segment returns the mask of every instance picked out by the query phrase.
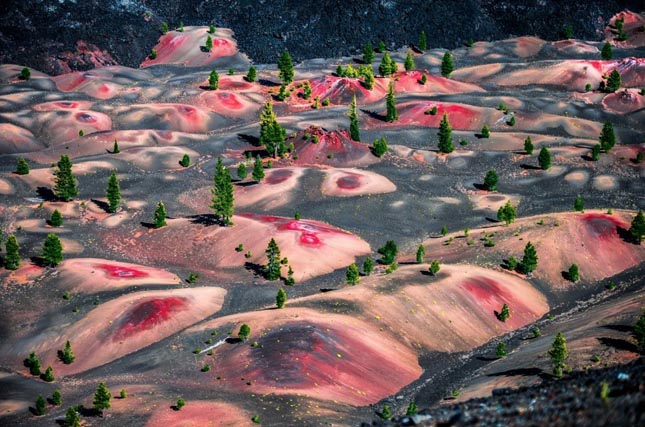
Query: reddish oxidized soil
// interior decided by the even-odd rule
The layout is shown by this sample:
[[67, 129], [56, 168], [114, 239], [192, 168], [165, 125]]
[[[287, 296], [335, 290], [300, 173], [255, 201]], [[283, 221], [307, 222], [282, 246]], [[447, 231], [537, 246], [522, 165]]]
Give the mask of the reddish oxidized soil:
[[293, 171], [289, 169], [275, 169], [264, 179], [264, 183], [274, 185], [282, 183], [288, 180], [291, 176], [295, 175]]
[[339, 188], [347, 190], [350, 189], [356, 189], [360, 187], [361, 183], [361, 176], [357, 174], [348, 174], [341, 177], [336, 180], [336, 183]]
[[123, 278], [131, 278], [148, 277], [149, 273], [135, 269], [121, 266], [110, 264], [95, 264], [94, 267], [105, 271], [108, 275], [112, 277]]
[[117, 331], [112, 338], [113, 341], [120, 341], [133, 335], [145, 331], [149, 330], [168, 320], [178, 312], [188, 309], [188, 302], [186, 298], [180, 297], [166, 297], [140, 302], [124, 314]]

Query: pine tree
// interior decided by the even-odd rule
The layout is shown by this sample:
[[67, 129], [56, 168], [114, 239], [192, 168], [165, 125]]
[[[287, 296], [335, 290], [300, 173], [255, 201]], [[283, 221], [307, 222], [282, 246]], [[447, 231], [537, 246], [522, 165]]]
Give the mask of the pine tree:
[[420, 84], [425, 85], [427, 82], [427, 77], [425, 73], [422, 73], [422, 76], [420, 80], [419, 81]]
[[292, 59], [288, 51], [284, 50], [279, 59], [278, 62], [279, 77], [283, 83], [287, 85], [293, 82], [294, 76], [294, 67]]
[[540, 152], [538, 156], [538, 162], [540, 166], [543, 170], [548, 170], [551, 166], [551, 157], [550, 152], [546, 146], [544, 146], [540, 151]]
[[443, 117], [440, 123], [438, 137], [439, 135], [439, 141], [438, 148], [441, 153], [449, 153], [454, 151], [454, 147], [452, 137], [452, 129], [448, 120], [446, 112]]
[[606, 91], [609, 92], [616, 92], [621, 86], [621, 77], [620, 73], [616, 70], [613, 70], [610, 74], [607, 80], [606, 87]]
[[60, 357], [61, 361], [65, 364], [70, 364], [74, 362], [75, 358], [75, 357], [72, 350], [70, 341], [68, 340], [67, 340], [64, 348], [60, 353]]
[[616, 140], [612, 122], [609, 121], [604, 123], [599, 139], [600, 144], [603, 151], [608, 152], [615, 146]]
[[265, 174], [263, 164], [261, 159], [260, 156], [257, 156], [254, 165], [252, 172], [252, 177], [255, 181], [260, 182], [265, 176]]
[[574, 204], [574, 211], [579, 212], [584, 212], [584, 203], [582, 198], [579, 194], [575, 199]]
[[117, 139], [115, 139], [114, 142], [112, 153], [112, 154], [116, 154], [120, 153], [120, 150]]
[[46, 369], [46, 370], [41, 376], [42, 380], [46, 382], [52, 382], [54, 381], [53, 368], [50, 366], [49, 365]]
[[36, 355], [35, 352], [32, 351], [29, 355], [24, 361], [24, 363], [25, 367], [29, 368], [30, 372], [31, 375], [36, 376], [41, 374], [41, 363], [39, 359]]
[[267, 102], [260, 116], [260, 135], [259, 140], [260, 144], [264, 146], [268, 154], [276, 157], [286, 152], [285, 140], [286, 136], [286, 130], [277, 122], [277, 118], [273, 110], [271, 102]]
[[29, 174], [30, 170], [29, 165], [25, 159], [21, 157], [17, 160], [16, 173], [20, 175], [25, 175]]
[[516, 217], [516, 212], [515, 207], [511, 203], [509, 199], [503, 206], [498, 209], [497, 216], [498, 220], [503, 221], [508, 225], [514, 221]]
[[415, 402], [410, 402], [406, 410], [406, 416], [411, 416], [417, 414], [418, 411], [417, 406]]
[[306, 80], [303, 85], [303, 98], [306, 100], [310, 98], [312, 93], [312, 90], [311, 85], [309, 80]]
[[422, 52], [423, 51], [427, 50], [427, 39], [425, 31], [421, 31], [419, 38], [419, 48]]
[[350, 285], [354, 285], [358, 284], [360, 280], [359, 275], [359, 271], [357, 265], [353, 263], [347, 267], [346, 272], [346, 283]]
[[52, 394], [51, 403], [56, 406], [58, 406], [62, 405], [62, 396], [60, 391], [56, 389], [57, 390], [54, 390]]
[[276, 298], [276, 305], [279, 309], [283, 308], [287, 300], [287, 295], [283, 288], [280, 288], [277, 293]]
[[386, 51], [386, 46], [384, 41], [383, 40], [379, 40], [376, 50], [380, 53], [385, 53]]
[[108, 180], [108, 185], [106, 191], [106, 196], [109, 203], [108, 212], [112, 213], [116, 212], [116, 209], [121, 201], [120, 188], [119, 182], [116, 173], [117, 172], [113, 170]]
[[216, 70], [212, 70], [209, 75], [208, 82], [208, 88], [211, 90], [217, 90], [219, 86], [219, 75]]
[[238, 338], [243, 341], [246, 341], [250, 335], [251, 331], [250, 327], [246, 324], [242, 324], [239, 330], [238, 334]]
[[529, 275], [537, 268], [538, 258], [536, 250], [534, 246], [531, 242], [528, 242], [525, 247], [523, 257], [520, 263], [522, 267], [523, 271]]
[[182, 158], [179, 162], [182, 167], [188, 167], [190, 164], [190, 158], [188, 154], [184, 154]]
[[184, 26], [183, 21], [180, 21], [180, 24], [178, 28], [177, 29], [178, 32], [184, 32]]
[[160, 228], [167, 225], [166, 219], [167, 213], [164, 205], [162, 201], [159, 201], [155, 210], [153, 218], [153, 225], [155, 229]]
[[390, 409], [389, 405], [385, 404], [381, 412], [380, 417], [385, 420], [387, 420], [391, 419], [392, 415], [391, 409]]
[[20, 262], [19, 245], [17, 239], [14, 235], [9, 235], [5, 244], [6, 254], [3, 260], [5, 268], [9, 270], [16, 270], [20, 266]]
[[256, 67], [252, 66], [250, 66], [250, 67], [245, 78], [246, 78], [247, 81], [252, 83], [256, 81], [257, 77], [257, 71]]
[[425, 248], [423, 245], [419, 245], [416, 252], [416, 262], [419, 263], [423, 263], [425, 254]]
[[214, 34], [216, 30], [214, 25], [210, 24], [209, 26], [208, 33], [213, 34]]
[[487, 173], [484, 180], [484, 188], [489, 191], [497, 191], [498, 177], [497, 173], [494, 169], [490, 169]]
[[210, 35], [208, 35], [205, 43], [205, 47], [208, 52], [212, 51], [213, 45], [213, 41]]
[[595, 144], [592, 148], [591, 156], [591, 160], [594, 161], [598, 161], [599, 159], [600, 154], [601, 150], [601, 145], [599, 144]]
[[452, 56], [449, 50], [444, 55], [442, 60], [441, 67], [441, 73], [442, 77], [449, 78], [454, 69], [454, 65]]
[[407, 52], [404, 64], [404, 67], [406, 71], [411, 71], [415, 69], [415, 64], [412, 56], [410, 52]]
[[358, 124], [357, 109], [356, 96], [354, 95], [351, 102], [348, 115], [350, 120], [350, 136], [352, 140], [356, 141], [360, 141], [359, 122]]
[[643, 238], [645, 235], [645, 216], [642, 210], [639, 211], [632, 221], [630, 227], [629, 232], [632, 236], [635, 242], [639, 244], [641, 243]]
[[375, 80], [373, 72], [371, 68], [371, 67], [369, 68], [363, 72], [363, 75], [364, 79], [362, 83], [365, 88], [369, 90], [373, 90]]
[[285, 284], [289, 286], [291, 286], [295, 285], [295, 280], [293, 276], [294, 275], [294, 271], [292, 267], [293, 266], [289, 266], [286, 281], [285, 279]]
[[42, 248], [42, 251], [40, 255], [42, 259], [44, 264], [50, 266], [54, 267], [60, 263], [63, 259], [62, 250], [62, 245], [58, 236], [50, 233], [47, 236]]
[[527, 137], [524, 142], [524, 148], [525, 152], [529, 155], [532, 155], [534, 147], [530, 136], [527, 136]]
[[382, 255], [380, 262], [383, 264], [392, 264], [395, 260], [398, 253], [398, 249], [396, 244], [393, 240], [388, 240], [384, 246], [378, 249], [378, 253]]
[[25, 67], [21, 70], [19, 77], [21, 79], [26, 81], [30, 80], [31, 76], [31, 72], [29, 68]]
[[373, 258], [369, 257], [364, 260], [362, 267], [363, 273], [363, 274], [367, 276], [368, 276], [373, 272], [374, 268], [374, 263]]
[[645, 309], [638, 319], [633, 328], [633, 332], [637, 342], [637, 346], [641, 354], [645, 353]]
[[67, 427], [81, 427], [80, 420], [81, 422], [80, 417], [77, 411], [77, 408], [73, 406], [73, 407], [68, 408], [65, 414], [65, 419], [64, 426]]
[[41, 416], [46, 414], [46, 401], [43, 396], [39, 395], [35, 401], [34, 414], [38, 416]]
[[167, 34], [169, 30], [168, 24], [166, 22], [162, 22], [161, 26], [161, 30], [162, 34]]
[[243, 161], [242, 163], [239, 164], [237, 168], [236, 173], [239, 179], [243, 180], [247, 177], [248, 173], [246, 165]]
[[104, 382], [100, 382], [98, 385], [94, 395], [93, 401], [94, 409], [100, 412], [102, 416], [104, 410], [111, 408], [110, 398], [111, 400], [111, 394], [108, 389]]
[[603, 45], [601, 52], [601, 58], [604, 60], [608, 60], [612, 59], [613, 55], [612, 49], [611, 45], [607, 42]]
[[505, 357], [507, 354], [506, 344], [503, 342], [499, 342], [496, 349], [496, 356], [499, 358]]
[[388, 52], [385, 52], [383, 55], [380, 66], [379, 67], [379, 72], [382, 76], [386, 77], [391, 75], [392, 73], [396, 71], [396, 67], [393, 61]]
[[440, 271], [440, 265], [438, 261], [437, 260], [433, 260], [430, 264], [429, 268], [429, 272], [434, 276]]
[[265, 252], [267, 256], [268, 261], [266, 266], [264, 270], [266, 279], [271, 281], [278, 280], [280, 277], [281, 272], [280, 257], [280, 250], [277, 244], [273, 238], [272, 238], [268, 244], [267, 248]]
[[510, 317], [510, 313], [509, 306], [505, 303], [504, 303], [500, 311], [497, 315], [498, 320], [504, 322]]
[[54, 194], [60, 199], [64, 201], [69, 201], [78, 195], [77, 181], [72, 172], [72, 163], [68, 155], [62, 155], [57, 164], [58, 169], [54, 171], [55, 181]]
[[363, 62], [366, 64], [371, 65], [374, 59], [374, 50], [372, 45], [370, 41], [368, 41], [363, 50]]
[[576, 264], [572, 264], [569, 269], [568, 272], [568, 279], [573, 282], [577, 282], [579, 279], [579, 268]]
[[550, 356], [553, 367], [553, 372], [556, 377], [562, 377], [562, 371], [564, 367], [564, 361], [568, 358], [568, 353], [566, 340], [564, 336], [561, 332], [558, 332], [552, 343], [551, 349], [548, 351], [548, 355]]
[[211, 200], [213, 204], [209, 207], [213, 210], [215, 215], [222, 224], [227, 225], [232, 224], [230, 220], [234, 213], [234, 199], [232, 181], [230, 171], [224, 167], [221, 156], [218, 159], [214, 176], [214, 184], [211, 190], [212, 196]]
[[392, 81], [390, 81], [386, 98], [386, 122], [393, 122], [399, 118], [396, 107], [396, 101], [394, 91], [394, 85]]

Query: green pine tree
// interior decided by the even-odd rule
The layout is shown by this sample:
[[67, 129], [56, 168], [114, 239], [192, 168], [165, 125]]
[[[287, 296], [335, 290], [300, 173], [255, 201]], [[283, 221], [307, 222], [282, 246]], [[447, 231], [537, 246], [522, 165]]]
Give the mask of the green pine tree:
[[57, 164], [57, 170], [54, 171], [55, 181], [54, 194], [60, 199], [64, 201], [69, 201], [78, 196], [77, 181], [72, 172], [72, 162], [68, 155], [62, 155]]
[[414, 60], [410, 52], [407, 52], [406, 57], [404, 63], [404, 67], [406, 71], [411, 71], [415, 69], [415, 65]]
[[120, 185], [116, 173], [117, 172], [113, 170], [108, 180], [108, 185], [106, 191], [106, 195], [109, 205], [108, 212], [112, 213], [116, 212], [116, 210], [121, 200], [120, 189]]
[[368, 276], [373, 272], [374, 268], [374, 263], [373, 258], [369, 257], [364, 260], [362, 267], [363, 273], [363, 274], [367, 276]]
[[306, 80], [303, 85], [303, 98], [306, 100], [310, 98], [312, 93], [312, 90], [311, 85], [309, 80]]
[[250, 67], [245, 78], [246, 78], [247, 81], [252, 83], [256, 81], [257, 77], [257, 71], [256, 67], [252, 66], [250, 66]]
[[94, 395], [93, 402], [94, 409], [100, 412], [102, 416], [104, 410], [111, 408], [110, 398], [111, 400], [111, 394], [108, 389], [104, 382], [100, 382], [98, 385]]
[[505, 303], [504, 303], [500, 311], [497, 315], [498, 320], [504, 322], [510, 317], [510, 313], [509, 306]]
[[366, 89], [371, 90], [373, 89], [375, 81], [375, 78], [372, 70], [371, 67], [370, 67], [363, 72], [363, 76], [364, 78], [362, 82], [362, 84]]
[[525, 247], [523, 257], [520, 263], [523, 271], [529, 275], [537, 268], [538, 258], [536, 250], [534, 246], [531, 242], [528, 242]]
[[31, 72], [29, 68], [25, 67], [21, 70], [19, 77], [22, 80], [28, 81], [31, 77]]
[[422, 52], [423, 51], [427, 50], [427, 39], [425, 31], [421, 31], [419, 38], [419, 48]]
[[363, 50], [363, 62], [366, 64], [371, 65], [374, 59], [374, 50], [372, 44], [368, 41]]
[[615, 133], [614, 134], [613, 124], [608, 121], [604, 123], [599, 139], [600, 144], [603, 151], [608, 152], [615, 146], [616, 142]]
[[441, 67], [441, 73], [442, 77], [449, 78], [451, 74], [454, 70], [454, 64], [452, 56], [450, 51], [447, 51], [444, 55], [442, 60]]
[[250, 327], [246, 324], [242, 324], [239, 330], [238, 334], [238, 338], [243, 341], [246, 341], [250, 335], [251, 331]]
[[292, 59], [288, 51], [284, 50], [279, 59], [278, 62], [279, 77], [283, 84], [287, 85], [293, 82], [294, 76], [294, 67]]
[[280, 257], [280, 250], [277, 244], [273, 238], [272, 238], [268, 244], [267, 248], [265, 252], [268, 260], [264, 270], [266, 279], [271, 281], [278, 280], [280, 277], [281, 272]]
[[490, 136], [490, 130], [487, 124], [485, 124], [482, 128], [481, 133], [481, 137], [484, 138], [489, 138]]
[[6, 255], [3, 260], [4, 267], [9, 270], [16, 270], [20, 265], [21, 261], [19, 251], [19, 245], [17, 239], [14, 235], [9, 235], [5, 244]]
[[385, 404], [380, 414], [380, 417], [385, 420], [388, 420], [392, 418], [392, 413], [390, 408], [389, 405]]
[[205, 44], [205, 48], [208, 52], [212, 51], [213, 45], [213, 41], [210, 35], [208, 35]]
[[73, 363], [75, 359], [75, 355], [74, 355], [72, 350], [70, 341], [68, 340], [67, 340], [64, 348], [61, 352], [60, 350], [59, 356], [61, 360], [64, 364], [69, 364]]
[[440, 152], [445, 153], [449, 153], [455, 150], [454, 149], [452, 134], [452, 129], [445, 112], [440, 123], [438, 137], [439, 135], [439, 142], [438, 147]]
[[30, 170], [29, 165], [25, 159], [21, 157], [17, 159], [16, 173], [20, 175], [25, 175], [29, 174]]
[[356, 97], [354, 94], [352, 101], [350, 105], [348, 114], [350, 121], [350, 136], [352, 140], [356, 141], [360, 141], [359, 122], [358, 124], [357, 108]]
[[216, 30], [214, 25], [210, 24], [209, 26], [208, 33], [210, 34], [214, 34]]
[[248, 173], [246, 165], [243, 161], [242, 163], [239, 164], [237, 168], [236, 173], [239, 179], [243, 180], [247, 177]]
[[418, 411], [417, 406], [415, 402], [410, 402], [406, 410], [406, 416], [411, 416], [417, 414]]
[[208, 88], [211, 90], [217, 90], [219, 86], [219, 75], [216, 70], [212, 70], [209, 75], [208, 82]]
[[51, 403], [56, 406], [58, 406], [62, 405], [62, 395], [60, 391], [56, 389], [56, 390], [53, 391], [51, 399]]
[[503, 206], [498, 209], [497, 216], [498, 220], [503, 221], [508, 225], [514, 221], [516, 217], [516, 210], [509, 200]]
[[360, 280], [359, 275], [359, 271], [357, 265], [353, 263], [347, 267], [346, 272], [346, 283], [350, 285], [354, 285], [358, 284]]
[[540, 166], [543, 170], [548, 170], [551, 166], [551, 157], [550, 152], [546, 146], [544, 146], [540, 151], [540, 152], [538, 156], [538, 162]]
[[63, 258], [62, 249], [62, 245], [58, 236], [50, 233], [47, 236], [43, 245], [42, 250], [40, 255], [42, 259], [44, 264], [50, 266], [54, 267], [60, 263]]
[[603, 45], [601, 52], [601, 58], [604, 60], [611, 60], [613, 56], [613, 53], [611, 45], [607, 42]]
[[49, 365], [46, 369], [46, 370], [41, 376], [42, 380], [46, 382], [53, 382], [55, 378], [54, 377], [53, 372], [53, 368], [50, 366]]
[[568, 279], [572, 282], [576, 282], [580, 279], [579, 272], [579, 268], [576, 264], [572, 264], [569, 269], [567, 275], [568, 275]]
[[496, 349], [496, 356], [499, 358], [505, 357], [507, 354], [506, 344], [503, 342], [499, 342]]
[[396, 66], [394, 62], [388, 52], [384, 52], [379, 68], [379, 72], [382, 76], [386, 77], [392, 75], [396, 70]]
[[619, 89], [620, 89], [622, 83], [621, 80], [621, 76], [619, 72], [615, 69], [610, 74], [607, 80], [606, 86], [605, 87], [607, 92], [615, 92]]
[[41, 416], [46, 414], [46, 401], [44, 397], [40, 395], [39, 395], [35, 401], [34, 414], [38, 416]]
[[169, 30], [169, 27], [167, 23], [166, 22], [162, 22], [161, 26], [161, 30], [162, 34], [167, 34]]
[[399, 118], [398, 113], [396, 107], [396, 101], [394, 91], [394, 85], [392, 81], [390, 81], [386, 98], [386, 122], [393, 122]]
[[598, 161], [600, 156], [601, 149], [601, 145], [599, 144], [595, 144], [592, 148], [591, 156], [591, 160], [594, 161]]
[[439, 260], [433, 260], [430, 264], [429, 268], [429, 272], [434, 276], [440, 271], [440, 263], [437, 261]]
[[77, 408], [73, 406], [73, 407], [68, 408], [65, 414], [65, 419], [64, 426], [67, 427], [79, 427], [81, 426], [80, 421], [80, 416], [77, 411]]
[[229, 170], [224, 167], [221, 156], [218, 159], [214, 176], [214, 184], [211, 190], [212, 196], [211, 200], [213, 204], [209, 207], [213, 210], [215, 215], [222, 224], [227, 225], [232, 224], [230, 220], [234, 213], [234, 198], [231, 174]]
[[29, 355], [24, 361], [23, 364], [24, 362], [25, 367], [29, 368], [30, 372], [31, 375], [36, 376], [41, 374], [41, 363], [39, 359], [36, 355], [35, 352], [32, 351]]
[[159, 201], [155, 210], [153, 218], [153, 225], [155, 229], [160, 228], [167, 225], [166, 219], [167, 213], [164, 205], [162, 201]]
[[579, 194], [575, 199], [574, 204], [574, 211], [579, 212], [584, 212], [584, 203], [582, 198]]
[[641, 243], [645, 234], [645, 216], [642, 210], [639, 211], [632, 221], [630, 227], [629, 232], [632, 236], [635, 242], [639, 244]]
[[524, 142], [524, 148], [525, 152], [529, 155], [532, 155], [534, 148], [530, 135], [529, 137], [528, 135]]
[[386, 51], [386, 46], [384, 41], [383, 40], [379, 40], [376, 50], [380, 53], [385, 53]]
[[645, 309], [642, 313], [635, 324], [633, 328], [633, 332], [636, 339], [638, 349], [643, 355], [645, 352]]
[[255, 181], [260, 182], [265, 176], [264, 167], [261, 159], [258, 155], [255, 160], [252, 172], [252, 177]]
[[484, 188], [489, 191], [497, 191], [498, 177], [497, 173], [494, 169], [490, 169], [487, 173], [484, 180]]
[[426, 253], [425, 248], [423, 245], [419, 245], [416, 252], [416, 262], [419, 263], [423, 263], [425, 254]]
[[561, 332], [558, 332], [552, 343], [551, 349], [548, 351], [548, 355], [550, 356], [553, 367], [553, 372], [556, 377], [562, 377], [562, 372], [565, 365], [564, 362], [568, 357], [568, 353], [566, 340], [564, 336]]
[[277, 293], [276, 298], [276, 305], [279, 309], [283, 308], [287, 300], [287, 295], [283, 288], [280, 288]]
[[286, 133], [285, 129], [277, 122], [277, 118], [273, 110], [271, 102], [267, 102], [260, 116], [260, 135], [259, 140], [260, 144], [264, 146], [268, 154], [276, 157], [285, 153], [286, 149], [285, 143]]

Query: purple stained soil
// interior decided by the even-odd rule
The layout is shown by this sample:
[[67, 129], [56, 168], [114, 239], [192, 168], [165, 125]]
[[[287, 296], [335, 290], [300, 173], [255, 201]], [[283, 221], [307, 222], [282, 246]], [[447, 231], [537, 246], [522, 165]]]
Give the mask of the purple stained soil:
[[113, 337], [113, 341], [119, 341], [130, 337], [138, 333], [149, 330], [170, 319], [178, 312], [188, 309], [188, 303], [186, 298], [178, 297], [167, 297], [152, 299], [140, 302], [126, 312], [121, 320], [117, 331]]
[[348, 174], [341, 177], [336, 180], [336, 185], [340, 188], [346, 190], [353, 190], [359, 188], [361, 185], [361, 176], [357, 174]]
[[604, 214], [591, 213], [591, 214], [583, 214], [583, 220], [586, 226], [587, 230], [593, 238], [602, 241], [606, 241], [619, 238], [618, 234], [617, 227], [626, 227], [623, 223], [616, 218], [610, 215]]
[[275, 169], [265, 178], [264, 182], [267, 184], [273, 185], [281, 183], [287, 181], [294, 174], [292, 170], [288, 169]]
[[461, 282], [459, 286], [465, 290], [478, 301], [488, 304], [495, 303], [500, 299], [507, 300], [512, 298], [512, 296], [508, 294], [504, 288], [500, 286], [497, 282], [489, 278], [483, 277], [474, 277]]
[[97, 119], [96, 117], [88, 113], [84, 112], [79, 112], [75, 114], [75, 116], [76, 120], [83, 123], [94, 123], [98, 120]]

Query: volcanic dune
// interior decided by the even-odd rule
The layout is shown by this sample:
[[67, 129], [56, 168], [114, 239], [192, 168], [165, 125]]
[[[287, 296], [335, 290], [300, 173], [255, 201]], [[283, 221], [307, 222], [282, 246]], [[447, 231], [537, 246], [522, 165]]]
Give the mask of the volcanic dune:
[[294, 143], [294, 148], [292, 155], [293, 162], [298, 165], [327, 165], [337, 167], [351, 167], [366, 166], [379, 162], [378, 158], [372, 154], [368, 145], [351, 139], [347, 130], [332, 131], [312, 126], [303, 131], [298, 132], [295, 136], [287, 138], [286, 144]]
[[136, 93], [139, 88], [134, 85], [140, 82], [145, 82], [153, 79], [152, 74], [144, 70], [140, 70], [119, 66], [111, 66], [98, 68], [90, 71], [69, 73], [58, 76], [52, 77], [58, 89], [63, 92], [81, 92], [93, 98], [102, 100], [109, 99], [119, 96], [125, 93]]
[[177, 411], [169, 407], [163, 408], [156, 408], [152, 415], [146, 423], [147, 427], [169, 426], [178, 427], [241, 427], [255, 425], [251, 420], [251, 416], [246, 413], [240, 408], [232, 404], [223, 402], [215, 401], [193, 400], [191, 399], [181, 411]]
[[374, 403], [398, 390], [418, 377], [422, 373], [415, 353], [387, 332], [380, 331], [378, 327], [349, 316], [319, 312], [305, 308], [287, 308], [280, 310], [265, 310], [224, 317], [190, 329], [186, 333], [193, 333], [245, 323], [251, 327], [250, 341], [259, 343], [254, 347], [242, 344], [219, 346], [214, 351], [212, 376], [223, 376], [222, 387], [239, 391], [247, 391], [251, 388], [239, 377], [252, 384], [252, 390], [257, 393], [298, 394], [325, 400], [332, 400], [358, 406]]
[[383, 176], [369, 171], [354, 169], [349, 169], [336, 168], [325, 171], [325, 178], [322, 184], [322, 193], [328, 196], [345, 197], [349, 197], [362, 195], [387, 193], [395, 191], [396, 187], [390, 180]]
[[[10, 348], [3, 348], [3, 354], [11, 353], [15, 357], [34, 351], [40, 356], [44, 366], [51, 365], [59, 375], [67, 375], [85, 371], [107, 363], [159, 341], [217, 312], [222, 307], [226, 290], [215, 287], [202, 287], [200, 288], [137, 292], [125, 295], [99, 305], [78, 321], [70, 325], [57, 325], [23, 340]], [[65, 365], [57, 360], [57, 351], [63, 348], [67, 340], [71, 341], [76, 360], [71, 365]]]
[[[299, 220], [275, 216], [246, 213], [235, 215], [232, 219], [234, 225], [225, 227], [214, 224], [210, 215], [198, 216], [191, 219], [169, 220], [168, 226], [146, 233], [137, 233], [127, 241], [112, 233], [105, 233], [103, 237], [107, 245], [124, 252], [127, 257], [180, 266], [194, 270], [198, 265], [204, 272], [226, 269], [254, 268], [266, 264], [265, 250], [271, 238], [275, 239], [281, 251], [281, 256], [288, 258], [288, 264], [293, 268], [295, 280], [301, 281], [345, 267], [353, 262], [356, 256], [366, 255], [371, 251], [369, 244], [355, 235], [319, 221]], [[286, 277], [288, 267], [284, 266], [282, 275]], [[235, 249], [240, 245], [244, 248], [241, 252]], [[190, 252], [190, 258], [185, 257]]]
[[185, 104], [136, 104], [125, 107], [118, 107], [114, 109], [115, 116], [114, 120], [117, 127], [124, 127], [128, 129], [151, 129], [177, 131], [181, 132], [202, 133], [214, 130], [224, 125], [226, 122], [223, 117], [208, 110], [203, 108]]
[[[237, 207], [244, 207], [253, 206], [266, 210], [274, 209], [289, 204], [293, 198], [294, 191], [298, 186], [300, 180], [304, 173], [311, 169], [296, 167], [286, 167], [284, 168], [274, 168], [265, 170], [265, 178], [258, 183], [250, 185], [248, 181], [237, 186], [235, 190], [235, 199]], [[204, 194], [201, 200], [207, 199], [210, 194], [210, 186], [206, 191], [202, 190], [199, 192]], [[180, 198], [181, 201], [192, 198], [190, 195], [188, 198]]]

